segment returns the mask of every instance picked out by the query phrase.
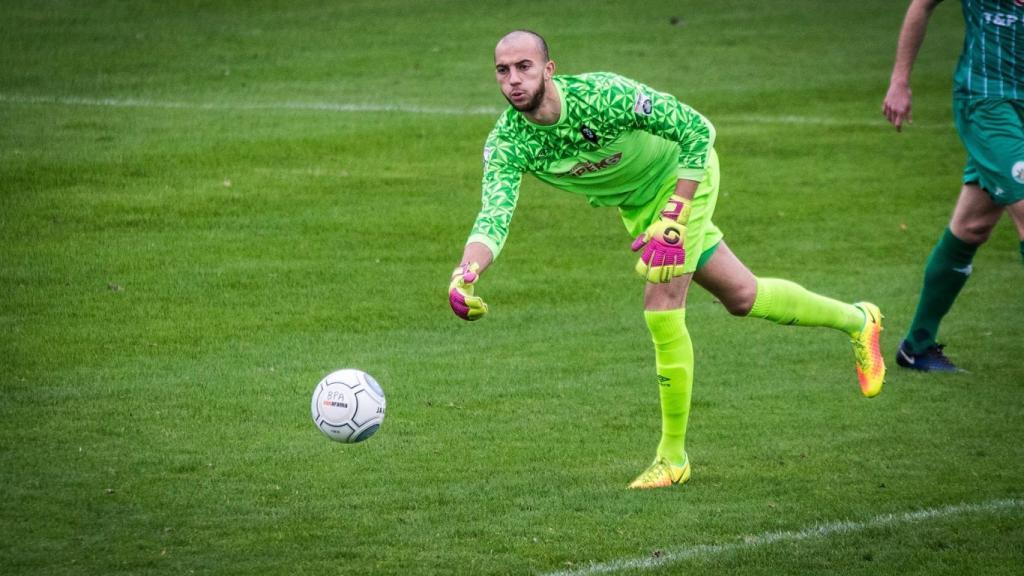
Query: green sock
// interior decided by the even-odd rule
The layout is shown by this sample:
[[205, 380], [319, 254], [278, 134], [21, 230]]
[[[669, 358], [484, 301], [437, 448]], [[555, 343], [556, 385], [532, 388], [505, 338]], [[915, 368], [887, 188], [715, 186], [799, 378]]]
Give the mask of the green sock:
[[680, 466], [685, 463], [685, 437], [690, 405], [694, 359], [692, 344], [685, 322], [685, 308], [665, 311], [644, 310], [645, 319], [654, 341], [656, 366], [659, 383], [660, 400], [662, 416], [662, 435], [657, 454]]
[[754, 304], [748, 315], [785, 325], [818, 326], [830, 327], [852, 334], [861, 330], [865, 321], [864, 313], [853, 305], [835, 300], [809, 291], [797, 284], [787, 280], [771, 278], [757, 278], [757, 291]]
[[906, 338], [914, 353], [921, 353], [929, 347], [935, 345], [940, 322], [950, 309], [971, 273], [971, 263], [978, 247], [958, 239], [947, 227], [928, 258], [925, 269], [923, 286], [915, 314]]

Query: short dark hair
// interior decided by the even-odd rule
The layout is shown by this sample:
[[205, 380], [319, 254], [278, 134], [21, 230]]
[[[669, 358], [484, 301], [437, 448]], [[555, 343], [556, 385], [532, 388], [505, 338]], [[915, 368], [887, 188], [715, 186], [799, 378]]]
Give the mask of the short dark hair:
[[548, 45], [545, 39], [539, 34], [531, 30], [525, 29], [517, 29], [510, 32], [503, 37], [502, 40], [514, 34], [525, 34], [533, 37], [540, 47], [545, 62], [550, 60]]

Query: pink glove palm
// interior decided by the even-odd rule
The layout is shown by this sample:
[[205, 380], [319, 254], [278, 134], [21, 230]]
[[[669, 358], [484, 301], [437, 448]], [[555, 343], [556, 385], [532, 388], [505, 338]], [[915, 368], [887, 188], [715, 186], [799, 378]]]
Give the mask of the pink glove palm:
[[464, 264], [454, 270], [449, 289], [449, 299], [451, 308], [456, 315], [465, 320], [472, 321], [479, 319], [488, 312], [488, 306], [480, 297], [474, 295], [474, 284], [479, 278], [477, 271], [480, 265], [473, 263], [468, 265]]
[[660, 219], [654, 223], [642, 234], [635, 239], [631, 247], [634, 252], [643, 249], [635, 267], [636, 271], [649, 282], [656, 283], [668, 283], [672, 278], [684, 275], [686, 227], [678, 222], [666, 219]]
[[659, 219], [651, 224], [644, 232], [634, 240], [631, 249], [635, 252], [643, 248], [643, 251], [635, 266], [637, 273], [652, 283], [666, 283], [684, 274], [686, 226], [691, 212], [690, 200], [674, 193], [668, 199]]

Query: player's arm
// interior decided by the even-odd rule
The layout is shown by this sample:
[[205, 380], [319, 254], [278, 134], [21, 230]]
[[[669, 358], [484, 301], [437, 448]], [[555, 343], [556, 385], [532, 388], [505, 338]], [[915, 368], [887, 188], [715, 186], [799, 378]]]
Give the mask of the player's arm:
[[498, 256], [507, 237], [511, 220], [517, 201], [522, 172], [514, 162], [514, 155], [509, 146], [492, 133], [488, 140], [484, 153], [484, 171], [482, 183], [481, 208], [465, 246], [460, 262], [453, 272], [449, 286], [449, 300], [454, 314], [466, 320], [477, 320], [487, 313], [489, 307], [475, 292], [475, 285], [481, 274]]
[[910, 87], [910, 79], [912, 68], [924, 40], [931, 13], [942, 0], [911, 0], [902, 25], [897, 45], [896, 57], [889, 84], [882, 108], [882, 113], [899, 132], [904, 122], [912, 123], [912, 95]]

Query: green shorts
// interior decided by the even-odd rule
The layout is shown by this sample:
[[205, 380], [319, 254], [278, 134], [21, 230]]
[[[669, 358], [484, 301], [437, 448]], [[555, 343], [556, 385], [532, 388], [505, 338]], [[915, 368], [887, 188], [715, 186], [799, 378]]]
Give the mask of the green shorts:
[[[687, 256], [683, 269], [687, 273], [693, 273], [706, 263], [724, 236], [711, 219], [717, 202], [719, 187], [719, 169], [717, 155], [712, 148], [704, 177], [695, 192], [691, 207], [691, 213], [687, 226], [685, 249]], [[633, 237], [640, 235], [658, 217], [676, 188], [677, 179], [674, 177], [662, 183], [654, 200], [642, 206], [626, 208], [620, 207], [620, 215], [629, 234]], [[699, 255], [696, 259], [691, 255]]]
[[979, 100], [971, 101], [955, 99], [953, 105], [955, 124], [960, 137], [968, 152], [968, 157], [963, 176], [963, 184], [978, 183], [990, 196], [997, 205], [1009, 205], [1024, 199], [1024, 101], [1014, 100]]

